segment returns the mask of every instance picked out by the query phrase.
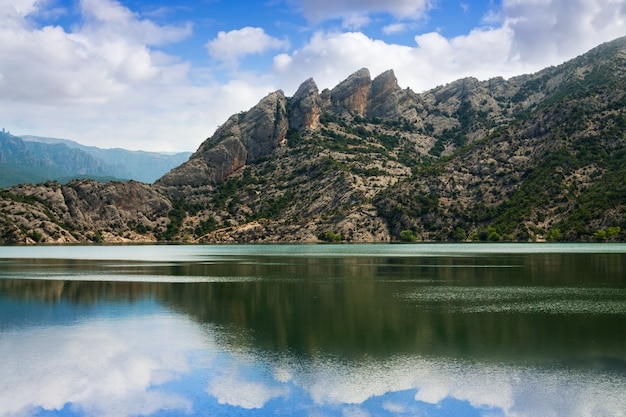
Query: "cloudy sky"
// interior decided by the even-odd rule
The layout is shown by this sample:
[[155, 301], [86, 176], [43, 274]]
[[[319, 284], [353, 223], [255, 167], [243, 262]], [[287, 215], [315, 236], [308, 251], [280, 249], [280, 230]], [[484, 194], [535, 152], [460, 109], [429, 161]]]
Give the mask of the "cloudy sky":
[[373, 76], [393, 68], [401, 86], [420, 92], [468, 75], [484, 80], [494, 76], [510, 77], [560, 63], [605, 42], [626, 35], [626, 0], [265, 0], [255, 1], [199, 0], [195, 2], [167, 0], [0, 0], [0, 127], [18, 135], [30, 134], [71, 139], [91, 146], [164, 151], [194, 151], [230, 114], [249, 109], [268, 93], [280, 88], [291, 96], [302, 81], [313, 76], [320, 89], [331, 88], [359, 68], [368, 67]]

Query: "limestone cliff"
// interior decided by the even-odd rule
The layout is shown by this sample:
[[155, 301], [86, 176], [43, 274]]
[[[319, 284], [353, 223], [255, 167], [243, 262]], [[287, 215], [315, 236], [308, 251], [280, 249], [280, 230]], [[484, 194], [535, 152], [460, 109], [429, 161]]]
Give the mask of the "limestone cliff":
[[206, 140], [187, 162], [174, 169], [156, 182], [160, 185], [169, 186], [188, 185], [197, 186], [210, 184], [222, 181], [244, 167], [246, 163], [252, 162], [258, 158], [269, 154], [284, 142], [289, 125], [286, 115], [286, 98], [281, 90], [268, 95], [249, 111], [230, 117], [226, 123], [216, 130], [213, 136]]

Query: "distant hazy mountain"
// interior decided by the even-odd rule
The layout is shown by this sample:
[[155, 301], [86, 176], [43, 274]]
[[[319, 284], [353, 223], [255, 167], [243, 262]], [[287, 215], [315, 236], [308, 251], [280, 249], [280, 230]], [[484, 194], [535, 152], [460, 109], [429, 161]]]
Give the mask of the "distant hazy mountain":
[[36, 143], [52, 145], [64, 145], [69, 148], [79, 150], [103, 162], [112, 176], [122, 179], [131, 179], [147, 183], [151, 183], [173, 168], [188, 160], [190, 152], [169, 153], [138, 151], [132, 151], [119, 148], [108, 149], [104, 149], [92, 146], [85, 146], [72, 140], [25, 135], [20, 138], [29, 143]]
[[86, 177], [98, 180], [105, 180], [130, 178], [127, 173], [109, 166], [103, 161], [80, 150], [71, 148], [63, 144], [48, 144], [33, 142], [27, 142], [2, 130], [0, 134], [0, 188], [22, 183], [39, 183], [51, 180], [55, 180], [63, 182], [77, 177]]

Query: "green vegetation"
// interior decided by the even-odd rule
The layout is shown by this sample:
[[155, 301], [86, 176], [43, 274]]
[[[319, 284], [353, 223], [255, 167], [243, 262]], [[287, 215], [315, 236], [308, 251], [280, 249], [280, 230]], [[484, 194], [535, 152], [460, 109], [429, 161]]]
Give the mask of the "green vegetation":
[[402, 230], [400, 234], [400, 240], [404, 242], [414, 242], [418, 239], [417, 238], [412, 230]]
[[342, 235], [331, 230], [328, 230], [320, 236], [318, 238], [323, 241], [328, 242], [340, 242], [342, 239]]
[[290, 206], [294, 199], [295, 195], [292, 191], [288, 191], [281, 196], [277, 198], [270, 198], [264, 201], [260, 210], [254, 215], [249, 218], [249, 221], [261, 219], [263, 218], [273, 220], [278, 219], [283, 212]]
[[173, 202], [173, 208], [168, 212], [169, 222], [165, 231], [158, 235], [159, 240], [166, 241], [171, 241], [175, 240], [176, 235], [180, 232], [183, 222], [187, 215], [185, 208], [185, 204], [182, 199], [178, 199]]

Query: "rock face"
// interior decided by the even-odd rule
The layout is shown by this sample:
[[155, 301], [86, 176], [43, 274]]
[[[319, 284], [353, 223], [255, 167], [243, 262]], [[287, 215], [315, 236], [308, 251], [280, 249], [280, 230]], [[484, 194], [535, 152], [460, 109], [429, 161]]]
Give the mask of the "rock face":
[[301, 84], [292, 98], [286, 98], [281, 90], [268, 95], [250, 110], [230, 117], [226, 123], [216, 130], [213, 136], [206, 140], [187, 162], [176, 168], [158, 180], [158, 185], [169, 186], [191, 185], [195, 187], [223, 181], [260, 157], [271, 154], [278, 147], [285, 143], [289, 129], [296, 131], [314, 131], [319, 129], [321, 114], [326, 113], [349, 118], [356, 116], [394, 120], [406, 117], [417, 120], [417, 115], [411, 106], [414, 102], [414, 95], [410, 91], [401, 89], [392, 70], [387, 71], [372, 80], [368, 69], [362, 69], [353, 74], [330, 91], [320, 94], [314, 79], [309, 79]]
[[318, 88], [314, 80], [310, 78], [301, 85], [291, 100], [292, 111], [289, 120], [289, 128], [297, 130], [302, 130], [309, 129], [314, 130], [318, 128], [319, 124], [319, 119], [322, 112], [322, 100], [320, 96]]
[[369, 94], [371, 89], [371, 79], [369, 70], [365, 69], [361, 69], [336, 86], [331, 92], [331, 102], [334, 112], [339, 115], [347, 114], [352, 116], [356, 115], [361, 116], [365, 116], [367, 107]]
[[0, 191], [0, 239], [5, 243], [59, 243], [98, 242], [145, 242], [156, 241], [159, 233], [163, 231], [169, 221], [168, 214], [172, 207], [171, 201], [151, 186], [133, 181], [121, 182], [100, 183], [90, 180], [76, 180], [64, 185], [53, 182], [36, 185], [18, 186]]
[[373, 78], [362, 68], [332, 89], [320, 92], [312, 79], [306, 80], [291, 98], [278, 91], [270, 94], [249, 110], [232, 116], [185, 162], [150, 186], [133, 182], [101, 184], [81, 180], [62, 186], [56, 183], [0, 189], [0, 242], [169, 241], [216, 242], [315, 242], [319, 241], [382, 242], [403, 240], [438, 241], [626, 240], [626, 37], [601, 46], [580, 57], [556, 67], [507, 80], [499, 78], [483, 81], [468, 77], [420, 94], [400, 88], [392, 70]]
[[258, 104], [247, 112], [230, 117], [226, 123], [216, 130], [215, 134], [204, 142], [197, 151], [190, 157], [189, 161], [176, 168], [158, 180], [157, 184], [167, 186], [190, 185], [195, 186], [206, 185], [222, 181], [256, 159], [269, 154], [284, 142], [289, 125], [286, 113], [286, 98], [281, 90], [268, 95]]

